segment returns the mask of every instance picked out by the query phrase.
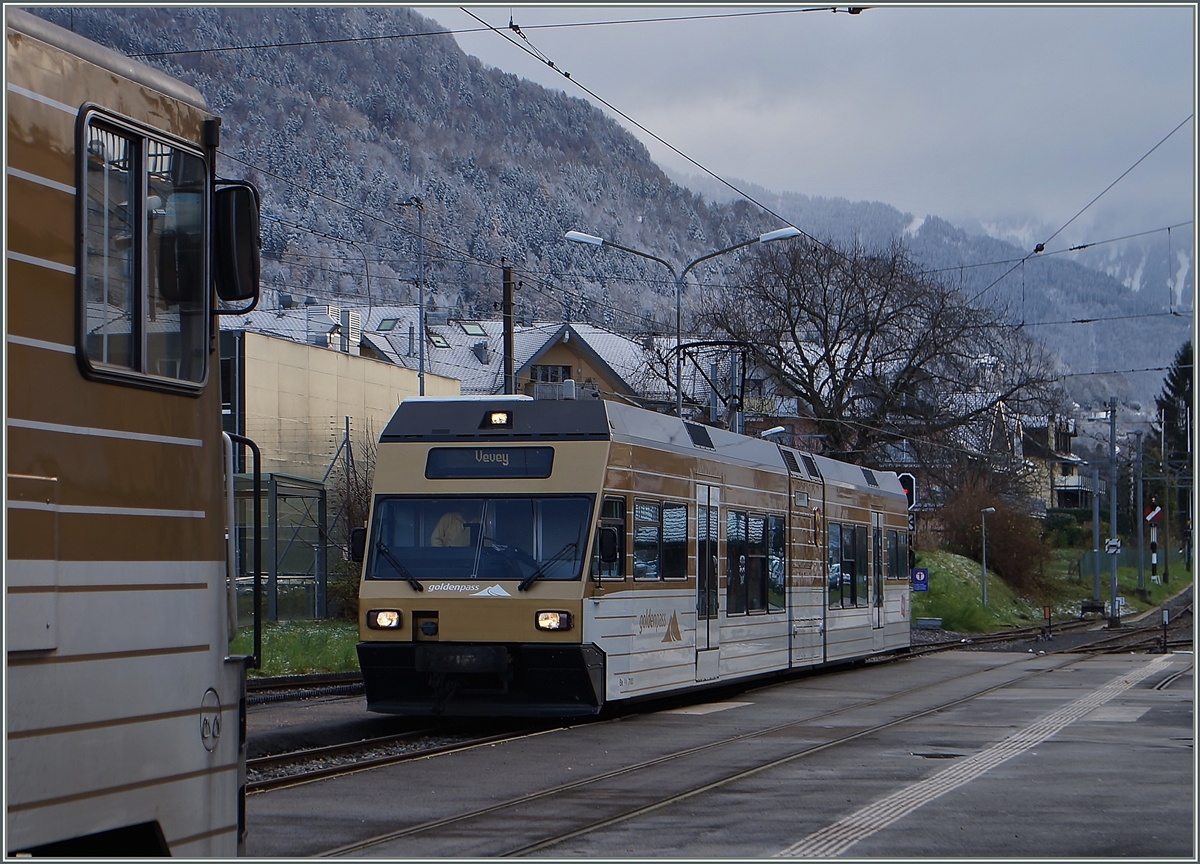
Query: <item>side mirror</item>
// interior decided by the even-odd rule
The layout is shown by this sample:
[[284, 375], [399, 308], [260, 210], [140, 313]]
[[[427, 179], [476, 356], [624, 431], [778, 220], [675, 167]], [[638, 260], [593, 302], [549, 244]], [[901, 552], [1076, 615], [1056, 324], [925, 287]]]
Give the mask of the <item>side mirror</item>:
[[601, 563], [613, 563], [619, 560], [619, 552], [618, 533], [615, 527], [601, 527], [599, 534], [599, 551]]
[[366, 529], [363, 527], [356, 527], [351, 530], [350, 541], [350, 554], [353, 562], [360, 563], [364, 560], [366, 541]]
[[249, 183], [237, 183], [220, 187], [215, 193], [214, 214], [214, 272], [218, 296], [225, 303], [242, 303], [252, 301], [248, 307], [230, 311], [226, 310], [228, 314], [243, 314], [254, 308], [258, 301], [261, 263], [260, 201], [257, 189]]

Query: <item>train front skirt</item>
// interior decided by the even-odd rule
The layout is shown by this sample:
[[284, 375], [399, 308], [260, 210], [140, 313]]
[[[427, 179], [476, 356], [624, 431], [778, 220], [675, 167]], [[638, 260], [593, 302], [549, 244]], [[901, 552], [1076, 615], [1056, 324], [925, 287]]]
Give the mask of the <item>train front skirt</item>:
[[568, 717], [594, 715], [603, 707], [605, 656], [595, 645], [360, 642], [357, 647], [369, 711], [399, 715]]

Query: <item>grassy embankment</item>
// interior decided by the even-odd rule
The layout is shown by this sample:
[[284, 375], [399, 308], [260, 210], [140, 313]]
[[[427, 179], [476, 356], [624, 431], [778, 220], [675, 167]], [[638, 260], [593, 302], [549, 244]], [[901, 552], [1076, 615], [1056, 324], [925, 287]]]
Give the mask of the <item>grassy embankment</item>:
[[[329, 621], [298, 621], [267, 623], [263, 626], [262, 645], [262, 668], [250, 671], [250, 677], [270, 677], [335, 672], [357, 672], [359, 668], [355, 647], [358, 640], [357, 623], [333, 620]], [[250, 654], [253, 650], [253, 628], [243, 627], [233, 641], [231, 652], [237, 654]]]
[[[981, 606], [980, 563], [947, 552], [917, 553], [917, 566], [929, 569], [930, 591], [912, 594], [912, 617], [942, 618], [946, 630], [975, 633], [1042, 624], [1044, 607], [1050, 605], [1055, 621], [1079, 616], [1080, 600], [1092, 598], [1092, 578], [1080, 579], [1070, 568], [1085, 550], [1056, 550], [1046, 571], [1051, 597], [1027, 599], [1016, 596], [994, 572], [988, 575], [988, 607]], [[267, 624], [263, 632], [263, 668], [251, 671], [252, 677], [295, 675], [329, 672], [357, 671], [357, 624], [344, 621], [298, 621]], [[1144, 577], [1151, 596], [1145, 603], [1136, 596], [1137, 578], [1136, 568], [1121, 568], [1118, 573], [1119, 596], [1126, 598], [1125, 616], [1135, 615], [1163, 601], [1190, 583], [1193, 574], [1173, 562], [1169, 584], [1151, 584], [1148, 571]], [[253, 631], [243, 627], [233, 645], [234, 653], [251, 653]], [[1109, 573], [1102, 570], [1102, 599], [1109, 598]]]
[[[1055, 549], [1046, 569], [1047, 596], [1043, 598], [1019, 598], [992, 572], [987, 573], [988, 607], [984, 608], [981, 601], [981, 564], [973, 560], [945, 552], [917, 553], [917, 566], [929, 569], [930, 591], [912, 594], [913, 617], [942, 618], [945, 630], [976, 633], [1041, 624], [1044, 620], [1044, 606], [1050, 606], [1054, 621], [1079, 617], [1081, 600], [1092, 598], [1093, 582], [1090, 576], [1081, 579], [1071, 567], [1087, 549]], [[1153, 584], [1148, 569], [1144, 575], [1149, 598], [1144, 602], [1137, 597], [1137, 567], [1118, 568], [1118, 596], [1125, 598], [1125, 617], [1136, 615], [1159, 604], [1191, 583], [1193, 575], [1178, 562], [1172, 562], [1170, 584]], [[1102, 556], [1101, 580], [1101, 600], [1110, 600], [1110, 573], [1103, 568], [1108, 562], [1107, 556]]]

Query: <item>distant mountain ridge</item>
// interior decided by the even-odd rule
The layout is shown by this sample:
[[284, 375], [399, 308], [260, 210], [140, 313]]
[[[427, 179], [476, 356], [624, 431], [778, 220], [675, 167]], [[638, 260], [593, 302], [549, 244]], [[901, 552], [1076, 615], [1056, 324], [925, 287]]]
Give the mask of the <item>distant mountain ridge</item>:
[[[588, 103], [487, 66], [464, 53], [439, 24], [401, 7], [146, 7], [32, 8], [32, 12], [127, 54], [204, 50], [141, 58], [195, 85], [223, 119], [221, 171], [253, 180], [264, 191], [265, 306], [277, 305], [279, 294], [313, 295], [337, 304], [368, 289], [376, 302], [414, 302], [418, 213], [402, 204], [412, 196], [421, 198], [426, 280], [433, 302], [476, 317], [492, 317], [499, 297], [501, 259], [514, 266], [522, 286], [516, 297], [529, 316], [585, 321], [632, 335], [673, 326], [674, 286], [663, 267], [640, 258], [564, 242], [566, 230], [585, 231], [681, 263], [781, 225], [758, 207], [702, 186], [673, 182], [635, 137]], [[813, 236], [875, 247], [902, 236], [919, 262], [988, 302], [1003, 306], [1077, 372], [1166, 367], [1191, 330], [1190, 318], [1137, 318], [1166, 311], [1166, 293], [1131, 291], [1116, 278], [1059, 257], [1037, 258], [993, 286], [1005, 270], [1026, 253], [1011, 243], [962, 230], [935, 216], [917, 218], [887, 205], [747, 189], [772, 210]], [[1161, 386], [1162, 375], [1069, 378], [1071, 393], [1087, 407], [1113, 394], [1149, 405]], [[720, 279], [731, 258], [696, 270], [696, 282]], [[323, 45], [226, 51], [211, 48], [318, 41]], [[1054, 324], [1081, 318], [1119, 319], [1093, 324]]]
[[[792, 192], [778, 193], [735, 179], [731, 184], [809, 232], [846, 244], [858, 242], [869, 248], [884, 246], [894, 238], [902, 238], [916, 260], [963, 290], [1009, 310], [1011, 320], [1022, 322], [1074, 372], [1139, 369], [1169, 366], [1174, 352], [1191, 336], [1194, 276], [1189, 272], [1190, 232], [1179, 233], [1172, 259], [1177, 290], [1173, 297], [1168, 288], [1166, 234], [1124, 241], [1121, 247], [1095, 246], [1095, 250], [1033, 257], [1008, 275], [1004, 275], [1031, 252], [1008, 239], [988, 235], [981, 224], [971, 233], [935, 216], [915, 216], [881, 202], [852, 202], [846, 199], [812, 197]], [[1075, 378], [1067, 388], [1084, 407], [1098, 405], [1114, 395], [1153, 411], [1153, 397], [1161, 390], [1163, 371], [1121, 376], [1092, 375]], [[732, 199], [736, 193], [712, 177], [668, 172], [672, 179], [718, 202]], [[1080, 319], [1109, 319], [1088, 323], [1063, 323]]]

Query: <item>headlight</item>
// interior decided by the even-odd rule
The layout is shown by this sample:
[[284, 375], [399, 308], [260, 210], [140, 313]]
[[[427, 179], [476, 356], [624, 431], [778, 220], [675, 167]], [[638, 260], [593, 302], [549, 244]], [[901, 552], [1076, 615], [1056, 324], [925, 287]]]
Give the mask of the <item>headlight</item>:
[[562, 611], [539, 611], [536, 616], [536, 625], [537, 629], [545, 631], [563, 631], [571, 629], [572, 625], [572, 616], [570, 612]]
[[372, 629], [398, 629], [401, 625], [401, 613], [397, 610], [372, 610], [367, 613], [366, 619], [368, 627]]

